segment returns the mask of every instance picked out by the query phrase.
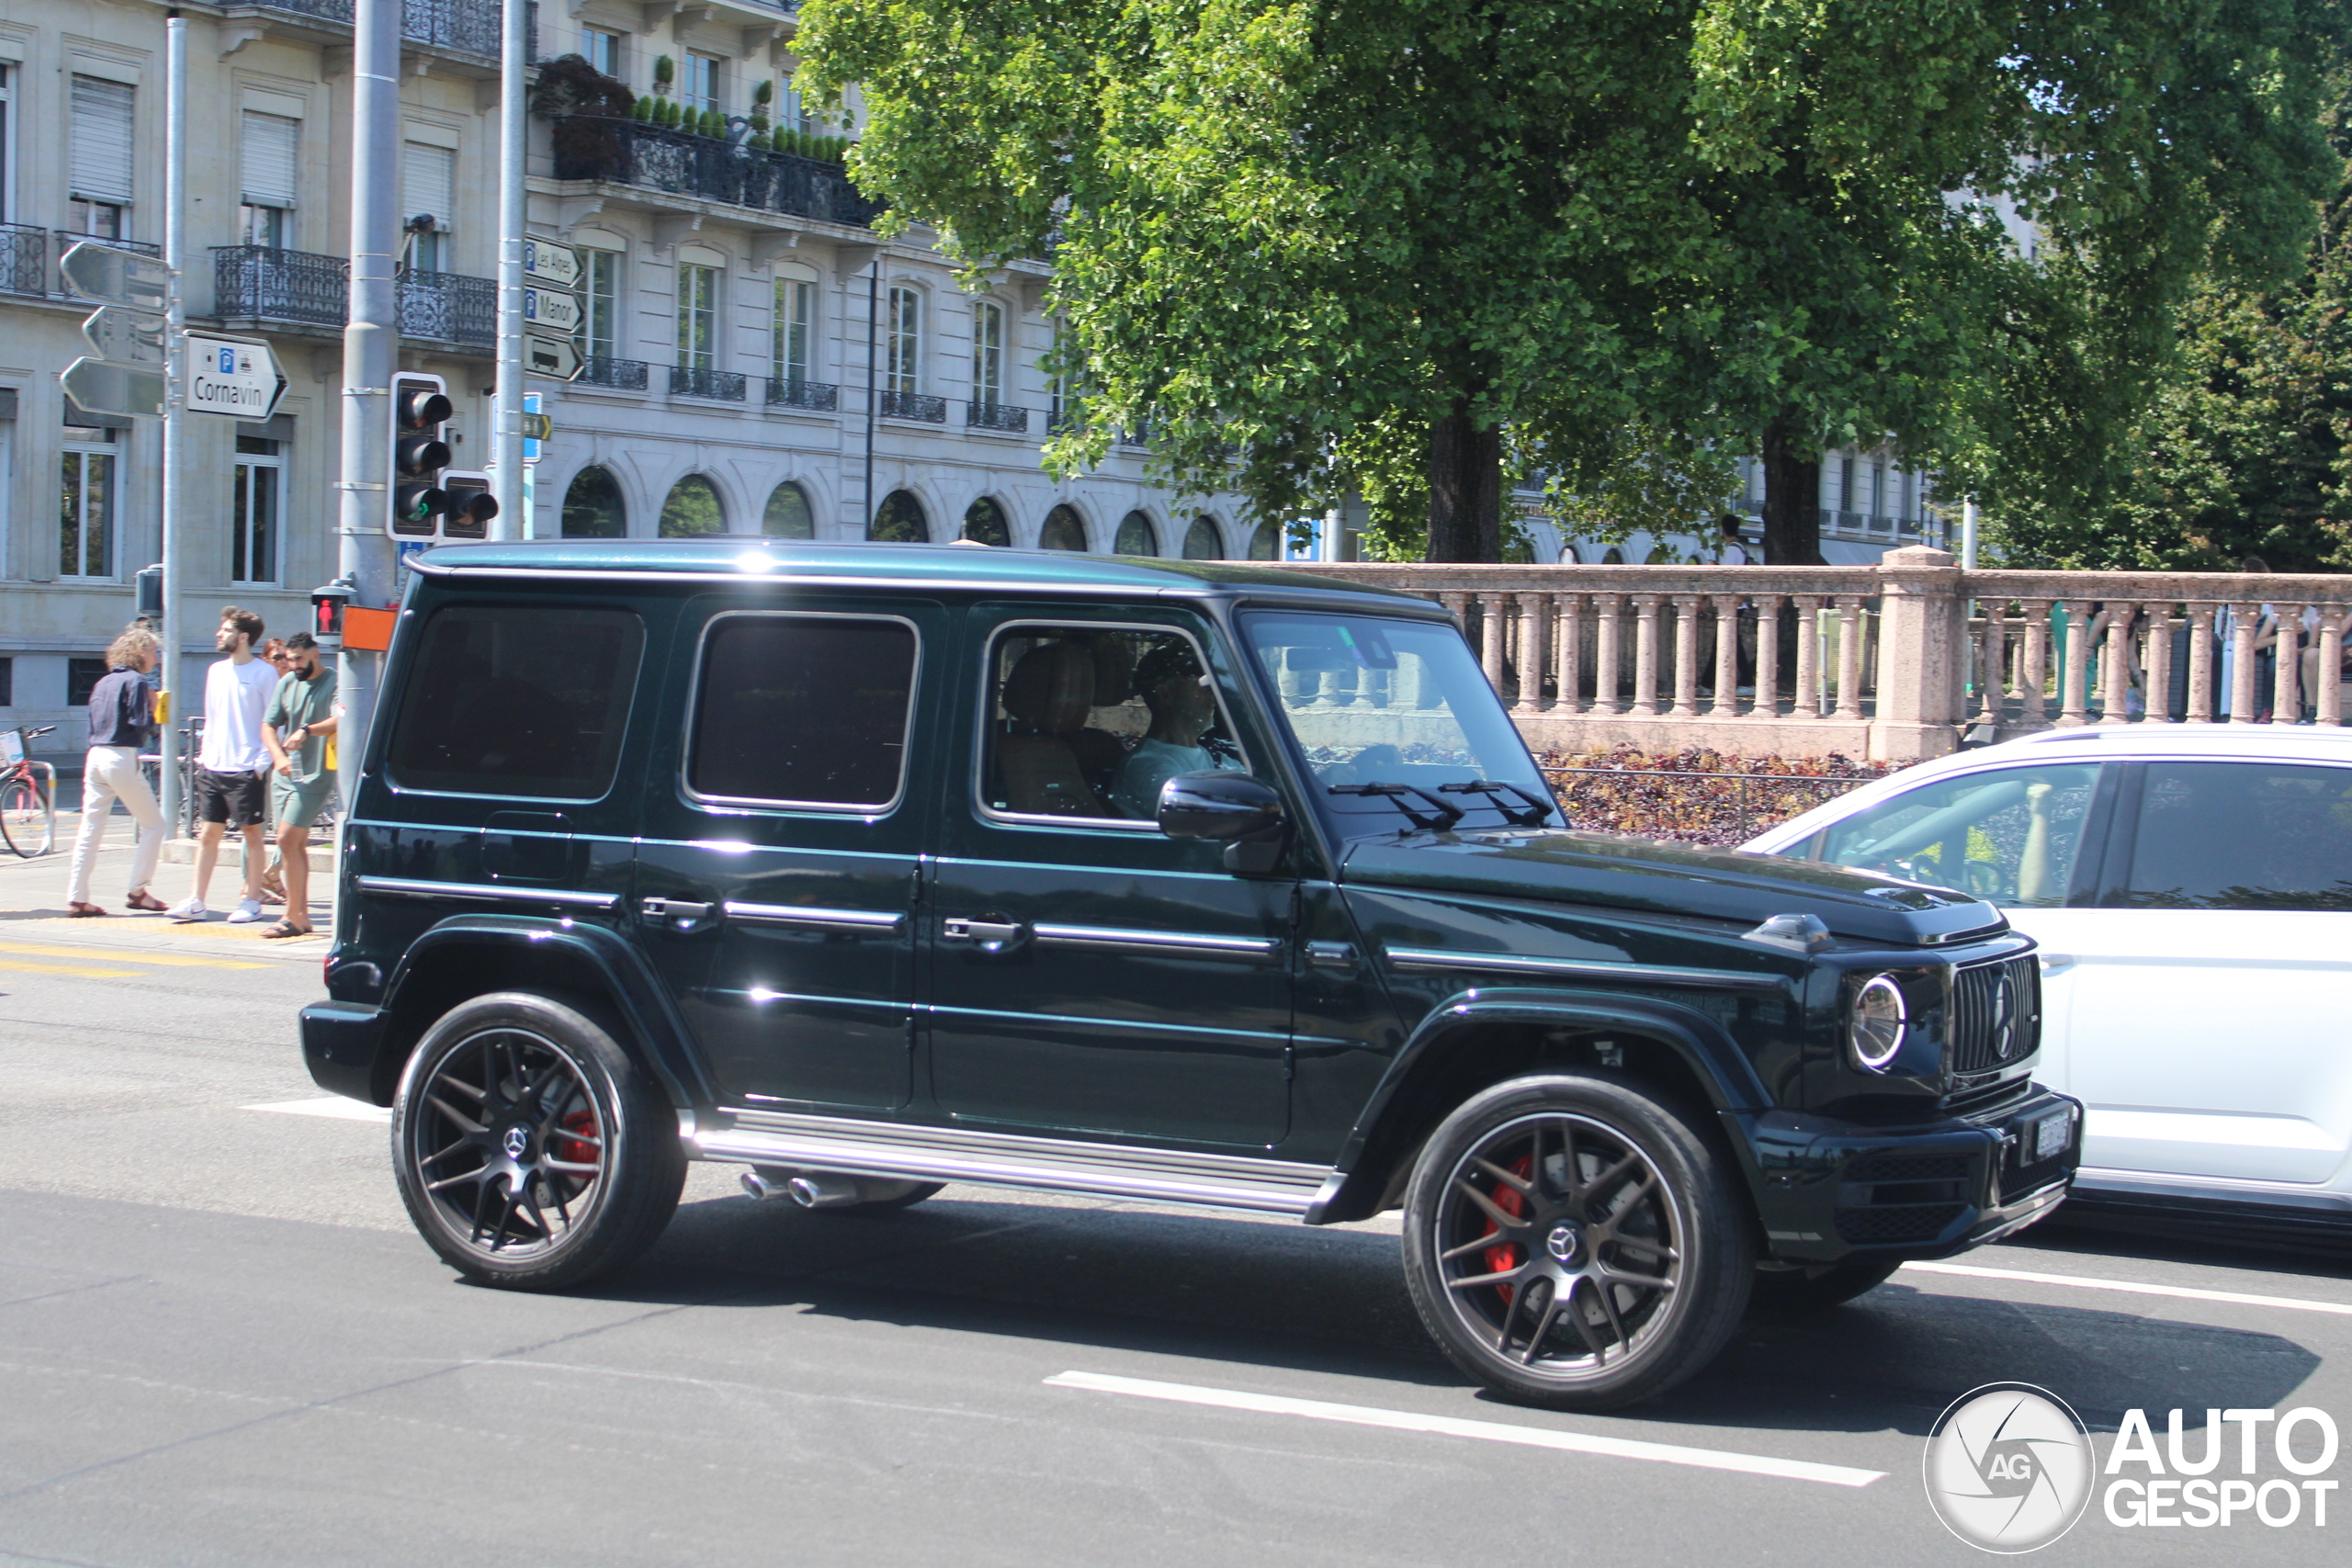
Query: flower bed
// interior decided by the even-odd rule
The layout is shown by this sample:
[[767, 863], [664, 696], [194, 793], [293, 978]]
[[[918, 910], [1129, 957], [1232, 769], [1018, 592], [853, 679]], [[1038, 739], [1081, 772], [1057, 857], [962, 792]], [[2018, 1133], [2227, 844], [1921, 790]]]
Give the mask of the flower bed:
[[1582, 753], [1544, 752], [1536, 759], [1575, 827], [1693, 844], [1732, 846], [1859, 785], [1898, 770], [1905, 763], [1858, 761], [1836, 753], [1819, 757], [1741, 757], [1699, 748], [1658, 754], [1623, 746]]

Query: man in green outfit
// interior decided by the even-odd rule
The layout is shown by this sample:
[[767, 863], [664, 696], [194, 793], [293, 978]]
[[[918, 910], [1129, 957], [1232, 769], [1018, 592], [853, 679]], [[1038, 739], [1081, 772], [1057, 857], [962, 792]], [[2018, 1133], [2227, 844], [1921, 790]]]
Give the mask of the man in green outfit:
[[285, 645], [293, 665], [278, 682], [265, 715], [262, 734], [275, 771], [272, 800], [287, 901], [285, 917], [263, 934], [266, 938], [283, 939], [311, 934], [308, 893], [308, 833], [334, 789], [336, 777], [325, 768], [326, 738], [335, 730], [336, 676], [321, 658], [315, 639], [309, 633], [297, 633]]

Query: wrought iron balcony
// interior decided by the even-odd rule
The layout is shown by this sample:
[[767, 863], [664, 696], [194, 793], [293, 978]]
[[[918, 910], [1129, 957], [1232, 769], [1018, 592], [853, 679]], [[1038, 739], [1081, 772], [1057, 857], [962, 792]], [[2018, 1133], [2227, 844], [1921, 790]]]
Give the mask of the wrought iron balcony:
[[[495, 59], [501, 52], [501, 7], [497, 0], [402, 0], [401, 34], [404, 40]], [[349, 27], [354, 17], [354, 0], [232, 0], [263, 10], [274, 11]], [[530, 6], [528, 59], [537, 60], [536, 28], [537, 6]]]
[[945, 422], [946, 400], [942, 397], [916, 393], [885, 390], [880, 392], [878, 412], [883, 416], [938, 423]]
[[397, 276], [395, 295], [399, 332], [403, 338], [488, 351], [494, 349], [496, 337], [497, 293], [495, 280], [449, 273], [408, 271]]
[[604, 355], [589, 355], [583, 359], [582, 370], [571, 384], [602, 387], [621, 390], [644, 392], [649, 387], [649, 365], [645, 362]]
[[974, 400], [967, 403], [967, 427], [1018, 434], [1026, 434], [1030, 412], [1026, 408], [989, 401]]
[[1117, 445], [1125, 447], [1143, 448], [1148, 446], [1148, 426], [1142, 426], [1135, 429], [1119, 431], [1116, 439]]
[[793, 408], [810, 412], [831, 412], [838, 409], [838, 389], [835, 385], [794, 378], [768, 378], [766, 381], [765, 401], [770, 406]]
[[0, 292], [40, 297], [47, 292], [48, 259], [48, 232], [35, 225], [0, 222]]
[[743, 374], [683, 366], [670, 367], [669, 392], [673, 395], [738, 402], [746, 401], [747, 378]]
[[553, 131], [555, 175], [560, 180], [603, 180], [752, 209], [863, 227], [870, 225], [883, 205], [861, 196], [840, 165], [822, 161], [736, 145], [729, 141], [630, 120], [571, 115], [557, 121]]
[[340, 330], [347, 317], [348, 262], [343, 257], [251, 245], [215, 247], [215, 314], [225, 320], [286, 323]]

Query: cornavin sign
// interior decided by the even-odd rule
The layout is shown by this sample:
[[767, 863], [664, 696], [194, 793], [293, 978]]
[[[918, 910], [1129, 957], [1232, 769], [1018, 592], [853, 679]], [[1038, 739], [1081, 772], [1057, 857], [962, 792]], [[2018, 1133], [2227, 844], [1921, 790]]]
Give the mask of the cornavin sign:
[[251, 422], [268, 419], [287, 384], [266, 344], [191, 334], [187, 337], [187, 386], [186, 406], [191, 412], [215, 413]]

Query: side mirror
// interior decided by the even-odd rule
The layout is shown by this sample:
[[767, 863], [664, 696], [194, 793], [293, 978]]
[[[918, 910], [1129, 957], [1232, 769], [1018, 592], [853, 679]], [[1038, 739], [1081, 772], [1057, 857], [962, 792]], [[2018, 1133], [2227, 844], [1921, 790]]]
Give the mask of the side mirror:
[[1208, 771], [1175, 775], [1163, 783], [1156, 817], [1162, 832], [1172, 838], [1218, 841], [1226, 844], [1225, 862], [1228, 870], [1261, 874], [1271, 870], [1279, 856], [1285, 835], [1283, 802], [1276, 790], [1250, 775], [1236, 772]]

